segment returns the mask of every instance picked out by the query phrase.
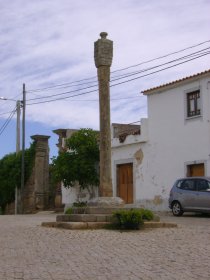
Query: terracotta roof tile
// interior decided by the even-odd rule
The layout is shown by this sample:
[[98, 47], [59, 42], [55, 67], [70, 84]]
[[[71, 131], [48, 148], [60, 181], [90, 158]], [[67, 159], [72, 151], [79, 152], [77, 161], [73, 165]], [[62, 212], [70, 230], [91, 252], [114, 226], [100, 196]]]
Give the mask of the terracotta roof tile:
[[177, 80], [155, 87], [145, 90], [144, 90], [141, 92], [145, 95], [148, 95], [155, 92], [156, 91], [160, 89], [163, 89], [165, 87], [171, 86], [175, 84], [180, 83], [184, 81], [196, 78], [200, 76], [202, 76], [206, 74], [209, 74], [210, 73], [210, 69], [205, 71], [186, 77], [178, 80]]

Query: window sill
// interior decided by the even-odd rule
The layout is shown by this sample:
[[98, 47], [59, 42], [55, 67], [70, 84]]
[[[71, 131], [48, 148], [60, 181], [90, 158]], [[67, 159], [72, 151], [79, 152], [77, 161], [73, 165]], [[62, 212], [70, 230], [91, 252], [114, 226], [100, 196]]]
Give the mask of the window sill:
[[186, 116], [186, 120], [196, 119], [201, 118], [202, 118], [202, 115], [195, 115], [197, 116], [187, 117]]

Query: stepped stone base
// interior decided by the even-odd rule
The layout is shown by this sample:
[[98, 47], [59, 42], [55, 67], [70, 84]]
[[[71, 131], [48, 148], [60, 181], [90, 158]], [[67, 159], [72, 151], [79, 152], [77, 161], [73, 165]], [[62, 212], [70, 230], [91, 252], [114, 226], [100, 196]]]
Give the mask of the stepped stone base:
[[[73, 214], [65, 214], [57, 215], [56, 218], [56, 222], [96, 222], [94, 223], [101, 222], [109, 222], [109, 223], [113, 221], [112, 213], [117, 210], [122, 209], [126, 209], [124, 208], [104, 208], [92, 207], [88, 207], [84, 209], [83, 208], [83, 213], [80, 212], [81, 210], [80, 208], [76, 208], [73, 210]], [[153, 221], [158, 222], [160, 221], [160, 219], [158, 215], [154, 215], [154, 217]], [[78, 213], [77, 211], [78, 209], [79, 211]], [[125, 208], [128, 209], [130, 208]]]
[[119, 197], [97, 197], [92, 199], [88, 202], [88, 206], [90, 207], [107, 208], [114, 208], [121, 207], [121, 209], [124, 205], [124, 201]]
[[60, 228], [73, 230], [90, 229], [102, 229], [106, 227], [109, 223], [107, 222], [43, 222], [42, 225], [43, 227]]
[[[101, 229], [106, 228], [106, 226], [110, 223], [106, 222], [43, 222], [42, 225], [44, 227], [50, 227], [68, 229], [72, 230], [87, 229]], [[145, 227], [146, 229], [153, 228], [172, 228], [177, 227], [177, 224], [173, 223], [157, 222], [145, 222], [143, 226], [143, 230]]]
[[121, 198], [117, 197], [99, 197], [91, 199], [88, 203], [88, 207], [74, 208], [72, 208], [73, 213], [68, 215], [59, 215], [56, 217], [56, 221], [59, 222], [90, 222], [99, 223], [103, 222], [107, 223], [108, 221], [110, 224], [112, 217], [112, 213], [117, 210], [122, 209], [123, 209], [124, 205], [124, 201]]
[[111, 214], [72, 214], [68, 215], [59, 215], [56, 217], [56, 221], [59, 222], [111, 222], [112, 216]]
[[84, 213], [87, 214], [110, 214], [110, 215], [115, 211], [122, 209], [125, 209], [122, 207], [88, 207], [86, 208]]
[[[130, 208], [124, 207], [124, 202], [121, 198], [117, 197], [99, 197], [95, 198], [88, 202], [88, 206], [79, 208], [79, 207], [72, 208], [73, 214], [65, 214], [57, 215], [56, 222], [52, 223], [43, 223], [42, 226], [61, 227], [71, 229], [104, 228], [108, 224], [113, 223], [113, 218], [112, 213], [117, 210], [124, 209], [132, 209]], [[145, 227], [160, 227], [159, 219], [160, 220], [159, 216], [155, 215], [153, 222], [149, 224], [145, 223]], [[165, 226], [162, 223], [161, 226]]]

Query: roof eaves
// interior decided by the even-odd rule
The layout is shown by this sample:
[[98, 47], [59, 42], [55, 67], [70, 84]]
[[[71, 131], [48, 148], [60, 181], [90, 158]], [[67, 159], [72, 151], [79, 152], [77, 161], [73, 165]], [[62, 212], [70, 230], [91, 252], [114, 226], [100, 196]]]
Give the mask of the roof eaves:
[[141, 92], [145, 95], [149, 95], [153, 93], [157, 93], [158, 91], [165, 90], [167, 88], [172, 87], [177, 84], [185, 82], [185, 81], [193, 79], [198, 78], [201, 76], [204, 76], [209, 74], [210, 73], [210, 69], [190, 76], [185, 77], [181, 79], [170, 82], [162, 85], [145, 90], [144, 90]]

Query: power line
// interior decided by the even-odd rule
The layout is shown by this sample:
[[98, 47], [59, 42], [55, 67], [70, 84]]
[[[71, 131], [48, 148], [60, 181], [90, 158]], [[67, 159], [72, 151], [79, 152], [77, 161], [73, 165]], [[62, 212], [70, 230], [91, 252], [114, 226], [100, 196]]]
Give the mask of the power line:
[[[127, 100], [128, 99], [139, 99], [140, 97], [144, 97], [143, 94], [141, 95], [129, 97], [115, 98], [110, 98], [110, 101]], [[74, 99], [72, 100], [70, 101], [73, 102], [75, 101], [76, 102], [97, 102], [100, 100], [98, 99], [83, 100], [81, 99]], [[0, 114], [0, 116], [3, 115], [9, 114], [14, 111], [8, 111], [10, 112], [5, 112]], [[43, 102], [39, 102], [39, 103], [26, 104], [29, 105], [33, 105], [42, 103]], [[43, 103], [45, 103], [44, 101]]]
[[[111, 72], [111, 74], [126, 70], [132, 68], [148, 63], [165, 58], [169, 56], [183, 52], [190, 49], [195, 48], [199, 46], [203, 45], [210, 42], [210, 40], [207, 40], [200, 43], [190, 46], [186, 48], [181, 49], [177, 51], [169, 53], [165, 55], [161, 56], [148, 60], [141, 62], [140, 63], [116, 70]], [[96, 76], [93, 77], [91, 77], [78, 80], [55, 85], [53, 86], [45, 87], [36, 89], [28, 90], [27, 92], [29, 93], [41, 91], [45, 90], [49, 90], [54, 89], [60, 87], [60, 88], [64, 87], [68, 87], [68, 85], [70, 85], [94, 79], [98, 80]], [[78, 84], [73, 86], [76, 86], [83, 85], [87, 83], [81, 83], [83, 84]], [[92, 83], [93, 82], [88, 82], [88, 83]]]
[[185, 56], [177, 58], [173, 60], [148, 68], [133, 72], [127, 73], [124, 74], [119, 76], [119, 79], [117, 75], [116, 78], [116, 79], [111, 80], [111, 82], [114, 81], [129, 77], [130, 76], [136, 75], [140, 73], [148, 71], [153, 69], [158, 68], [165, 65], [170, 64], [177, 61], [186, 59], [192, 57], [194, 57], [201, 54], [208, 54], [208, 52], [203, 52], [210, 49], [210, 47], [203, 49], [199, 51], [195, 52]]
[[210, 54], [210, 52], [207, 53], [199, 56], [198, 56], [195, 58], [189, 59], [186, 61], [178, 63], [174, 65], [163, 68], [150, 73], [139, 76], [125, 81], [123, 81], [109, 86], [112, 87], [122, 84], [136, 80], [141, 78], [144, 77], [160, 72], [174, 67], [188, 62], [196, 59], [208, 54]]
[[61, 93], [51, 95], [45, 96], [34, 98], [28, 99], [28, 101], [36, 100], [40, 99], [44, 99], [56, 96], [63, 95], [70, 93], [77, 92], [79, 91], [88, 89], [94, 87], [98, 86], [97, 84], [95, 85], [79, 89], [74, 90]]
[[[209, 47], [202, 50], [192, 53], [188, 55], [184, 56], [178, 58], [161, 64], [145, 69], [140, 70], [133, 73], [125, 74], [124, 75], [110, 81], [111, 82], [126, 78], [132, 76], [154, 69], [161, 67], [165, 65], [171, 64], [177, 61], [186, 59], [192, 57], [198, 58], [197, 57], [198, 55], [202, 55], [209, 54], [208, 52], [202, 52], [210, 49], [210, 47]], [[43, 99], [50, 99], [48, 98], [64, 95], [71, 93], [73, 93], [91, 88], [98, 86], [97, 84], [94, 85], [70, 91], [54, 94], [45, 96], [28, 99], [28, 101], [38, 100]], [[84, 93], [82, 93], [78, 95], [82, 95]], [[73, 98], [76, 95], [72, 95]], [[95, 92], [93, 91], [92, 91], [90, 92]], [[88, 93], [90, 93], [89, 91]], [[57, 100], [56, 98], [55, 100]], [[98, 91], [98, 88], [97, 89]]]
[[6, 128], [9, 124], [14, 115], [16, 111], [16, 106], [15, 108], [11, 113], [10, 115], [4, 123], [0, 129], [0, 135], [2, 135], [2, 134]]
[[210, 40], [209, 40], [202, 42], [195, 45], [193, 45], [183, 49], [170, 53], [167, 54], [156, 58], [152, 59], [133, 65], [123, 68], [116, 70], [110, 73], [114, 73], [116, 72], [125, 70], [135, 67], [139, 66], [143, 64], [152, 62], [156, 60], [162, 59], [175, 54], [185, 51], [189, 49], [191, 49], [199, 46], [210, 42]]
[[[210, 54], [210, 52], [206, 52], [196, 56], [196, 57], [191, 58], [186, 60], [187, 61], [180, 62], [173, 65], [169, 66], [166, 67], [149, 73], [124, 81], [114, 84], [110, 85], [110, 87], [112, 87], [126, 83], [142, 78], [159, 72], [172, 68], [177, 66], [188, 62], [204, 56]], [[60, 97], [55, 99], [44, 101], [43, 101], [32, 103], [26, 104], [29, 105], [33, 105], [37, 104], [53, 102], [55, 101], [68, 99], [76, 96], [80, 96], [88, 94], [94, 92], [98, 91], [98, 89], [94, 90], [92, 90], [90, 91], [77, 94], [68, 96], [66, 97]], [[169, 63], [166, 63], [161, 66], [163, 66]], [[57, 94], [56, 96], [61, 95], [61, 94]], [[63, 93], [63, 94], [67, 94], [68, 93]], [[155, 68], [157, 67], [153, 67], [153, 69]], [[177, 62], [179, 60], [178, 58]], [[123, 78], [125, 78], [124, 76]]]
[[[143, 97], [143, 95], [139, 95], [139, 96], [130, 97], [118, 98], [110, 98], [110, 101], [127, 100], [128, 99], [137, 99], [141, 97]], [[100, 100], [98, 99], [83, 100], [81, 99], [75, 99], [71, 100], [71, 102], [75, 101], [82, 102], [96, 102], [94, 101], [98, 102]]]
[[73, 95], [65, 97], [60, 97], [55, 99], [44, 101], [37, 102], [33, 103], [27, 103], [27, 105], [43, 104], [44, 103], [54, 102], [55, 101], [68, 99], [76, 96], [79, 96], [94, 92], [97, 92], [98, 90], [97, 88], [96, 90], [92, 90], [87, 92]]
[[10, 112], [5, 112], [0, 114], [0, 116], [12, 113], [14, 111], [8, 111]]
[[[93, 77], [81, 80], [70, 82], [62, 84], [60, 84], [56, 85], [43, 88], [32, 90], [27, 90], [27, 93], [31, 93], [38, 92], [45, 90], [51, 90], [57, 88], [65, 88], [77, 86], [83, 85], [90, 84], [94, 82], [97, 82], [97, 76], [95, 76]], [[96, 81], [87, 82], [83, 83], [81, 83], [78, 82], [81, 82], [85, 80], [90, 80], [92, 79], [96, 79]], [[77, 84], [75, 83], [80, 83]]]

